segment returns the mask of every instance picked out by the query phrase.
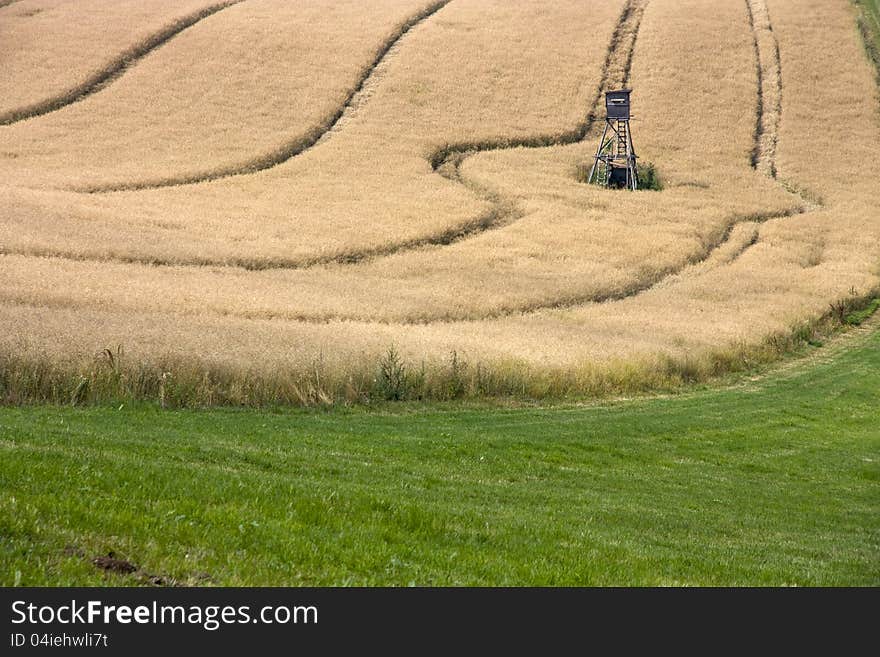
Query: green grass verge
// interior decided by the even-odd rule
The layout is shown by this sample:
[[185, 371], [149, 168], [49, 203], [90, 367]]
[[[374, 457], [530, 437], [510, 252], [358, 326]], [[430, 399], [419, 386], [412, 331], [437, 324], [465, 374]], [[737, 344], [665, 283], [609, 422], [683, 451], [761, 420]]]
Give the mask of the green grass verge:
[[[827, 348], [767, 378], [679, 396], [554, 409], [399, 404], [371, 410], [162, 410], [152, 405], [79, 408], [45, 406], [0, 408], [0, 585], [139, 584], [157, 575], [166, 582], [259, 585], [402, 584], [531, 584], [880, 585], [880, 332], [860, 329], [854, 347], [829, 358]], [[107, 574], [91, 564], [92, 558], [112, 551], [142, 569], [131, 575]]]
[[847, 324], [854, 326], [859, 326], [873, 315], [880, 307], [880, 299], [874, 299], [865, 307], [861, 309], [853, 311], [846, 315], [845, 320]]
[[872, 60], [877, 69], [878, 80], [880, 80], [880, 0], [853, 0], [857, 8], [857, 21], [861, 33], [869, 56]]

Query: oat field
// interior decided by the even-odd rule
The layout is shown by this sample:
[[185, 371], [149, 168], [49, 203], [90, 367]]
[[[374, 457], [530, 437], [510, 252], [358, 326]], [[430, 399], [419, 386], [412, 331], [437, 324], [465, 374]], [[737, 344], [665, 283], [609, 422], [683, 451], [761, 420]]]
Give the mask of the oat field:
[[[534, 396], [627, 392], [701, 379], [776, 357], [796, 340], [811, 339], [823, 317], [839, 317], [879, 296], [880, 275], [880, 109], [874, 68], [850, 0], [301, 0], [150, 0], [17, 0], [0, 7], [0, 399], [80, 402], [117, 396], [156, 399], [163, 403], [297, 403], [518, 394]], [[623, 192], [582, 184], [577, 172], [594, 154], [603, 115], [603, 91], [633, 88], [633, 138], [640, 158], [657, 166], [662, 191]]]

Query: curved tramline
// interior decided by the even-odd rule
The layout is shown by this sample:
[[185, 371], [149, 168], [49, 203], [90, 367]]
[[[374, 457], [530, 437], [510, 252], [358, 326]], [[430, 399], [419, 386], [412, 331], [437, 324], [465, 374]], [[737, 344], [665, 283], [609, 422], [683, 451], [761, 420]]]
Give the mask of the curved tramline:
[[[143, 39], [135, 45], [103, 64], [101, 68], [92, 73], [83, 81], [52, 96], [27, 105], [0, 112], [0, 126], [13, 124], [57, 111], [100, 91], [122, 75], [132, 66], [152, 52], [185, 30], [222, 10], [239, 3], [244, 0], [227, 0], [198, 9], [192, 13], [176, 19], [170, 24]], [[3, 7], [13, 3], [7, 2]]]
[[[36, 187], [38, 154], [2, 165], [14, 174], [0, 189], [2, 349], [36, 354], [53, 363], [87, 363], [91, 352], [121, 343], [137, 362], [162, 363], [163, 372], [211, 371], [216, 380], [276, 381], [286, 375], [336, 398], [370, 372], [391, 343], [406, 363], [424, 362], [424, 376], [441, 375], [451, 352], [494, 376], [522, 381], [522, 391], [600, 388], [624, 376], [643, 381], [687, 371], [697, 378], [759, 354], [763, 341], [877, 289], [880, 235], [870, 178], [877, 166], [867, 154], [880, 145], [880, 128], [872, 100], [856, 92], [873, 79], [846, 6], [817, 0], [750, 0], [721, 4], [705, 0], [623, 0], [587, 6], [580, 4], [426, 2], [410, 9], [333, 112], [333, 118], [301, 153], [248, 175], [164, 188], [81, 194], [55, 188], [75, 159]], [[628, 193], [579, 183], [575, 171], [595, 153], [595, 124], [605, 90], [631, 85], [638, 120], [633, 127], [640, 156], [657, 164], [665, 189]], [[818, 161], [814, 154], [832, 140], [841, 102], [858, 120], [843, 160]], [[213, 25], [224, 30], [260, 12], [243, 5]], [[840, 169], [844, 161], [866, 161], [868, 177], [854, 180]], [[100, 101], [108, 107], [127, 93], [122, 81]], [[843, 72], [834, 63], [843, 56], [855, 63]], [[709, 47], [724, 56], [693, 57]], [[834, 43], [835, 58], [817, 57]], [[501, 390], [494, 378], [483, 390]]]
[[[124, 56], [91, 78], [99, 79], [126, 63], [128, 74], [103, 95], [78, 95], [79, 104], [4, 131], [5, 151], [15, 162], [0, 161], [0, 169], [9, 183], [24, 186], [108, 191], [180, 185], [257, 172], [271, 168], [308, 149], [332, 125], [385, 50], [412, 26], [444, 4], [422, 0], [390, 0], [377, 7], [350, 0], [328, 6], [322, 2], [289, 3], [282, 0], [265, 0], [228, 5], [227, 10], [186, 30], [164, 30], [163, 48], [147, 48], [160, 40], [156, 35], [134, 49], [142, 56], [135, 62]], [[44, 143], [54, 143], [56, 151], [47, 154]], [[70, 154], [64, 160], [52, 156], [58, 151]]]
[[[751, 155], [751, 164], [758, 172], [777, 180], [776, 155], [782, 111], [782, 79], [781, 60], [778, 40], [773, 31], [767, 0], [746, 0], [749, 22], [754, 40], [758, 94], [754, 143]], [[783, 187], [799, 199], [800, 205], [796, 213], [781, 213], [767, 216], [765, 220], [780, 219], [797, 214], [802, 214], [820, 209], [822, 204], [795, 183], [779, 181]], [[754, 235], [737, 254], [738, 258], [761, 239], [757, 230]]]
[[123, 191], [134, 191], [202, 183], [237, 176], [254, 174], [277, 166], [307, 151], [329, 137], [359, 102], [385, 58], [397, 47], [401, 39], [413, 28], [446, 6], [452, 0], [435, 0], [406, 19], [380, 44], [373, 59], [363, 70], [354, 86], [342, 103], [302, 135], [268, 152], [228, 166], [164, 179], [82, 186], [73, 190], [88, 193], [105, 193]]

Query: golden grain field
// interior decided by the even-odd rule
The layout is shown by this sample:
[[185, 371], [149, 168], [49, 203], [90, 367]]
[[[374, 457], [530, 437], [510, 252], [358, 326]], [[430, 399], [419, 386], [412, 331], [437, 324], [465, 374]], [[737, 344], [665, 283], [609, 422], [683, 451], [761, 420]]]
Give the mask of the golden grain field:
[[[645, 386], [720, 372], [766, 352], [767, 344], [880, 287], [880, 117], [876, 84], [847, 0], [559, 0], [555, 1], [455, 0], [135, 2], [23, 0], [0, 9], [0, 55], [9, 74], [0, 83], [0, 348], [5, 382], [37, 379], [36, 389], [79, 384], [121, 367], [151, 395], [184, 378], [201, 401], [310, 401], [365, 398], [391, 347], [398, 353], [412, 384], [467, 371], [472, 392], [578, 393]], [[579, 183], [577, 172], [596, 150], [604, 90], [632, 85], [636, 151], [659, 170], [663, 191], [620, 192]]]

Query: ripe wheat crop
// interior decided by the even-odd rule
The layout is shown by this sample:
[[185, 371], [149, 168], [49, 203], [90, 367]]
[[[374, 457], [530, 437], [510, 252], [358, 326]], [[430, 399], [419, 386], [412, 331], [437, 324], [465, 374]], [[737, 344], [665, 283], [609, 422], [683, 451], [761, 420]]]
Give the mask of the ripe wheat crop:
[[[392, 345], [409, 368], [408, 386], [430, 396], [467, 371], [468, 391], [546, 394], [637, 388], [702, 377], [772, 355], [793, 328], [814, 322], [832, 307], [875, 295], [880, 279], [880, 124], [874, 75], [846, 0], [618, 0], [614, 2], [449, 2], [291, 3], [245, 0], [192, 24], [96, 93], [55, 112], [0, 127], [0, 252], [0, 341], [8, 373], [43, 365], [57, 377], [95, 371], [94, 353], [124, 344], [130, 367], [169, 376], [226, 401], [358, 399], [368, 395], [379, 361]], [[627, 193], [582, 184], [576, 172], [593, 156], [600, 125], [602, 91], [622, 86], [635, 88], [633, 134], [638, 154], [658, 167], [664, 190]], [[841, 135], [840, 107], [851, 117]]]

